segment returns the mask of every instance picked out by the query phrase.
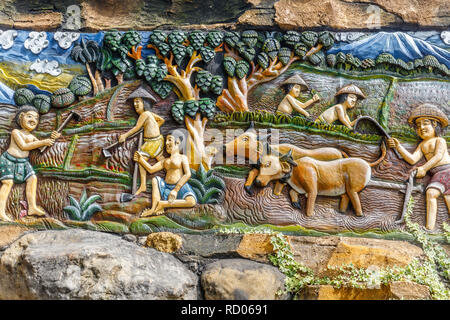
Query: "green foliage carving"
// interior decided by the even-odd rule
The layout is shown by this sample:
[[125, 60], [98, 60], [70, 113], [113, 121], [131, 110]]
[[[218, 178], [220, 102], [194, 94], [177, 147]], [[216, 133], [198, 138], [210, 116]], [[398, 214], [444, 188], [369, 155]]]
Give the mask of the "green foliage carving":
[[88, 198], [87, 194], [84, 188], [79, 202], [70, 195], [69, 198], [70, 205], [65, 207], [63, 209], [69, 216], [72, 220], [81, 221], [86, 221], [90, 219], [94, 213], [102, 210], [99, 204], [95, 203], [102, 198], [98, 195], [93, 195]]
[[71, 58], [76, 61], [84, 64], [96, 62], [100, 55], [100, 48], [96, 42], [92, 40], [86, 40], [83, 38], [80, 43], [74, 46], [71, 52]]
[[393, 78], [390, 84], [386, 95], [378, 111], [378, 121], [383, 128], [387, 130], [389, 124], [390, 108], [390, 104], [394, 97], [395, 90], [397, 82], [397, 78]]
[[123, 34], [116, 30], [112, 30], [105, 33], [101, 50], [101, 57], [97, 62], [97, 68], [105, 72], [111, 72], [117, 79], [118, 83], [122, 83], [122, 75], [126, 74], [130, 75], [134, 74], [134, 63], [129, 59], [127, 55], [132, 47], [140, 43], [141, 37], [139, 33], [135, 31], [129, 31]]
[[142, 40], [142, 38], [139, 32], [135, 31], [128, 31], [123, 35], [121, 39], [121, 43], [129, 50], [132, 48], [130, 47], [137, 46]]
[[283, 47], [279, 49], [278, 56], [278, 57], [281, 63], [284, 65], [288, 64], [289, 61], [291, 56], [291, 51], [289, 48]]
[[90, 93], [92, 89], [92, 85], [90, 80], [87, 77], [83, 76], [77, 76], [73, 78], [68, 87], [76, 96], [84, 96]]
[[209, 63], [215, 56], [215, 52], [213, 48], [205, 46], [200, 49], [200, 54], [202, 58], [205, 63]]
[[184, 120], [184, 102], [179, 100], [180, 101], [175, 101], [171, 108], [171, 113], [174, 120], [181, 124], [183, 124]]
[[200, 114], [210, 120], [213, 119], [216, 112], [215, 102], [209, 98], [201, 98], [198, 100], [189, 100], [184, 102], [179, 100], [174, 102], [171, 108], [171, 112], [172, 116], [178, 123], [183, 124], [184, 122], [184, 117], [187, 116], [194, 118], [197, 113], [200, 112]]
[[56, 108], [63, 108], [68, 106], [72, 104], [76, 99], [74, 93], [68, 88], [59, 88], [53, 92], [53, 94], [51, 97], [51, 105]]
[[310, 31], [305, 31], [301, 33], [301, 35], [300, 40], [309, 48], [313, 47], [316, 43], [318, 39], [318, 35], [316, 32]]
[[378, 143], [381, 137], [376, 134], [361, 134], [353, 131], [342, 125], [337, 125], [314, 122], [300, 116], [296, 116], [292, 117], [284, 114], [276, 114], [264, 111], [250, 111], [248, 112], [234, 112], [226, 114], [217, 114], [214, 119], [214, 123], [219, 126], [236, 125], [246, 125], [252, 121], [266, 126], [287, 128], [295, 130], [326, 133], [332, 136], [339, 136], [350, 140], [361, 141], [369, 143]]
[[251, 48], [255, 46], [257, 44], [258, 40], [258, 34], [256, 31], [252, 30], [242, 31], [242, 40], [247, 46]]
[[229, 77], [234, 77], [236, 65], [236, 60], [232, 57], [224, 57], [223, 63], [224, 67], [225, 70]]
[[245, 77], [249, 71], [250, 67], [250, 66], [248, 62], [244, 60], [241, 60], [236, 63], [236, 67], [235, 72], [238, 79], [241, 79]]
[[225, 34], [224, 41], [229, 46], [234, 48], [236, 45], [240, 40], [240, 36], [239, 32], [232, 31], [234, 32], [228, 32]]
[[202, 98], [198, 100], [198, 105], [199, 109], [198, 109], [201, 113], [203, 117], [205, 117], [210, 120], [212, 120], [213, 119], [216, 112], [216, 108], [215, 103], [214, 101], [208, 98]]
[[223, 41], [224, 36], [222, 32], [220, 31], [212, 31], [207, 34], [206, 40], [209, 45], [214, 48], [218, 47]]
[[296, 44], [298, 44], [301, 40], [301, 34], [295, 31], [288, 31], [283, 35], [283, 39], [286, 45], [292, 48], [294, 48]]
[[[377, 56], [376, 59], [366, 58], [361, 60], [350, 53], [344, 54], [342, 51], [335, 54], [327, 54], [326, 59], [327, 64], [330, 68], [343, 69], [347, 71], [360, 71], [378, 73], [392, 73], [404, 76], [411, 76], [423, 74], [431, 74], [441, 76], [450, 76], [450, 73], [446, 65], [439, 63], [436, 57], [429, 55], [425, 56], [424, 58], [406, 62], [400, 58], [395, 59], [390, 53], [382, 53]], [[297, 55], [303, 55], [307, 48], [302, 48], [302, 52], [296, 52]], [[317, 54], [314, 54], [307, 59], [313, 64], [315, 64], [311, 57]]]
[[260, 67], [264, 69], [268, 68], [270, 62], [269, 57], [265, 52], [260, 52], [257, 57], [257, 62]]
[[184, 111], [186, 115], [188, 115], [193, 118], [199, 109], [199, 106], [198, 101], [194, 100], [189, 100], [184, 103]]
[[33, 98], [32, 102], [33, 106], [38, 110], [40, 114], [44, 114], [48, 112], [51, 106], [51, 100], [49, 96], [42, 94], [38, 94]]
[[16, 105], [20, 106], [25, 105], [31, 105], [34, 97], [34, 93], [30, 90], [26, 88], [19, 88], [14, 92], [14, 96], [13, 97], [16, 104]]
[[205, 70], [202, 70], [197, 73], [195, 81], [197, 85], [204, 93], [208, 92], [211, 85], [212, 77], [213, 77], [211, 73], [210, 72]]
[[166, 81], [160, 81], [156, 79], [150, 82], [150, 85], [154, 92], [158, 94], [162, 99], [164, 99], [169, 95], [173, 88], [173, 86], [170, 82]]
[[189, 34], [189, 40], [192, 46], [195, 50], [199, 50], [203, 45], [206, 39], [206, 33], [205, 33], [201, 31], [194, 31]]
[[225, 187], [225, 183], [223, 179], [218, 176], [214, 174], [214, 170], [209, 170], [207, 173], [203, 165], [200, 165], [197, 171], [191, 169], [191, 177], [188, 182], [191, 186], [195, 193], [199, 204], [218, 204], [220, 201], [224, 191]]
[[219, 95], [222, 91], [223, 84], [223, 80], [222, 76], [218, 75], [216, 75], [212, 77], [211, 82], [210, 89], [214, 94]]
[[278, 54], [279, 49], [280, 51], [280, 44], [278, 40], [274, 38], [268, 38], [268, 40], [267, 38], [263, 44], [262, 49], [263, 53], [264, 51], [273, 61]]

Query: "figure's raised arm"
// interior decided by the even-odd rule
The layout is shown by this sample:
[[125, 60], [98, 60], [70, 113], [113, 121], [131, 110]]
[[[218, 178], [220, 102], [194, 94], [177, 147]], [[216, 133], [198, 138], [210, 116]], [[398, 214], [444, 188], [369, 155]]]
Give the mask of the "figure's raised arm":
[[312, 98], [304, 103], [303, 104], [303, 108], [307, 108], [308, 107], [314, 103], [318, 102], [319, 100], [320, 102], [320, 98], [316, 93]]
[[416, 164], [423, 156], [423, 154], [421, 148], [421, 143], [417, 148], [412, 154], [404, 148], [396, 138], [390, 138], [392, 139], [388, 139], [388, 145], [390, 148], [394, 148], [398, 150], [398, 151], [405, 161], [412, 165]]
[[289, 95], [287, 95], [287, 98], [291, 105], [293, 109], [307, 117], [309, 117], [309, 113], [305, 110], [303, 109], [307, 107], [302, 103], [293, 97]]
[[337, 105], [336, 108], [337, 115], [340, 122], [350, 129], [353, 129], [352, 124], [350, 121], [350, 120], [344, 109], [341, 105]]
[[122, 143], [130, 136], [139, 131], [143, 126], [147, 118], [147, 115], [144, 113], [142, 113], [139, 117], [135, 126], [127, 132], [123, 134], [119, 137], [119, 142]]
[[23, 138], [19, 130], [15, 129], [14, 129], [11, 134], [11, 139], [13, 139], [15, 143], [21, 150], [26, 151], [31, 151], [31, 150], [45, 146], [52, 146], [55, 141], [54, 139], [47, 139], [39, 140], [35, 137], [32, 142], [26, 142]]

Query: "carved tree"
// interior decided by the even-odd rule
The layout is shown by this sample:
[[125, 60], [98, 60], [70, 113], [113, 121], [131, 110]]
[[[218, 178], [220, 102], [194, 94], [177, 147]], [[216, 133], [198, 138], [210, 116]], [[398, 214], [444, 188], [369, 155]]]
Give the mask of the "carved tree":
[[294, 31], [288, 31], [283, 35], [277, 32], [262, 34], [252, 30], [248, 30], [241, 33], [235, 32], [226, 33], [224, 47], [225, 51], [224, 64], [225, 71], [228, 75], [227, 88], [223, 90], [217, 101], [217, 105], [223, 112], [244, 111], [248, 110], [247, 98], [248, 94], [256, 85], [273, 80], [285, 72], [293, 62], [301, 59], [306, 60], [315, 65], [325, 62], [324, 55], [319, 51], [323, 48], [329, 48], [335, 42], [330, 32], [322, 32], [318, 35], [314, 32], [305, 32], [301, 34]]
[[[124, 78], [132, 78], [135, 76], [135, 72], [133, 62], [128, 58], [129, 50], [141, 42], [141, 34], [135, 31], [129, 31], [123, 34], [116, 30], [112, 30], [105, 33], [101, 50], [101, 56], [97, 64], [97, 68], [105, 72], [111, 72], [115, 77], [118, 84], [122, 83]], [[107, 80], [106, 82], [108, 88], [110, 85]]]
[[[148, 56], [145, 61], [141, 56], [142, 47], [133, 47], [128, 55], [136, 60], [136, 74], [145, 78], [155, 92], [164, 99], [173, 89], [179, 99], [172, 107], [172, 115], [177, 122], [184, 123], [189, 134], [187, 145], [191, 168], [197, 170], [201, 162], [206, 170], [210, 169], [213, 155], [208, 147], [204, 143], [204, 134], [207, 121], [213, 118], [216, 110], [214, 101], [208, 98], [200, 98], [200, 93], [212, 92], [218, 95], [222, 89], [222, 77], [213, 75], [197, 65], [201, 63], [207, 64], [213, 59], [216, 53], [222, 50], [222, 33], [213, 30], [207, 34], [199, 31], [194, 31], [187, 35], [181, 31], [174, 31], [167, 35], [161, 31], [154, 31], [150, 37], [147, 47], [155, 50], [155, 55]], [[182, 66], [187, 58], [190, 58], [184, 68]], [[195, 73], [195, 84], [193, 85], [193, 78]]]
[[93, 87], [93, 95], [95, 96], [98, 92], [103, 90], [103, 85], [100, 76], [100, 71], [95, 67], [95, 78], [93, 74], [92, 75], [91, 65], [97, 62], [101, 55], [100, 48], [96, 42], [92, 40], [86, 41], [83, 37], [80, 42], [74, 46], [71, 52], [71, 58], [77, 62], [84, 63]]

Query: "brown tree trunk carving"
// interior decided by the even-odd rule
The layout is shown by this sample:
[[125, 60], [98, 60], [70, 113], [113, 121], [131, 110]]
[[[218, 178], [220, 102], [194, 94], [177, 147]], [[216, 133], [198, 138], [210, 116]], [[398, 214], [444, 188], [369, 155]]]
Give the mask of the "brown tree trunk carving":
[[105, 91], [103, 90], [105, 89], [102, 81], [101, 74], [99, 70], [96, 70], [95, 73], [95, 79], [97, 86], [99, 92]]
[[[180, 100], [184, 101], [193, 100], [198, 100], [200, 97], [200, 89], [196, 86], [193, 87], [190, 80], [193, 73], [203, 69], [195, 66], [198, 62], [202, 61], [201, 55], [195, 51], [193, 53], [185, 69], [178, 72], [177, 65], [173, 63], [174, 56], [171, 51], [168, 58], [161, 55], [157, 47], [148, 44], [148, 47], [154, 49], [156, 54], [159, 59], [163, 60], [167, 68], [168, 73], [163, 80], [170, 82], [175, 86], [175, 92]], [[201, 163], [207, 171], [210, 169], [212, 156], [208, 152], [204, 142], [204, 134], [207, 122], [207, 118], [201, 118], [200, 113], [197, 113], [194, 119], [191, 118], [185, 114], [185, 124], [189, 134], [187, 142], [187, 154], [189, 158], [190, 167], [196, 171]]]
[[89, 63], [85, 63], [86, 69], [88, 73], [89, 77], [93, 87], [93, 95], [96, 96], [98, 92], [98, 87], [94, 77], [91, 70]]
[[[235, 111], [248, 111], [247, 97], [250, 90], [259, 84], [273, 80], [285, 72], [293, 62], [300, 59], [292, 53], [289, 61], [285, 66], [280, 62], [277, 57], [270, 62], [269, 67], [263, 70], [260, 66], [256, 67], [252, 61], [251, 66], [252, 70], [248, 76], [241, 79], [234, 77], [228, 77], [228, 88], [223, 90], [221, 95], [217, 99], [217, 105], [221, 111], [228, 113]], [[225, 45], [225, 56], [233, 57], [237, 61], [242, 59], [234, 50]]]

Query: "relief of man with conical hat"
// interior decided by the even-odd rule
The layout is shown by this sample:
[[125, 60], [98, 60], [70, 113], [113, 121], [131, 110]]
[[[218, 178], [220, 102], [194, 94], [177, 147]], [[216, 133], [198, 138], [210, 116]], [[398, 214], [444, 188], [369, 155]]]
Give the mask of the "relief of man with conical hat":
[[323, 122], [329, 124], [331, 124], [338, 120], [343, 124], [350, 129], [352, 129], [356, 119], [352, 122], [347, 114], [347, 110], [355, 107], [358, 99], [362, 99], [366, 98], [366, 97], [359, 87], [353, 84], [350, 84], [343, 87], [337, 92], [335, 96], [338, 97], [338, 104], [334, 105], [323, 112], [316, 120], [316, 122]]
[[389, 147], [396, 148], [405, 161], [412, 165], [416, 164], [425, 156], [426, 163], [417, 168], [416, 178], [423, 178], [429, 172], [432, 177], [426, 189], [426, 209], [427, 213], [426, 226], [428, 230], [434, 229], [437, 215], [437, 199], [442, 193], [450, 215], [450, 156], [448, 152], [447, 143], [445, 139], [440, 136], [442, 129], [448, 125], [449, 121], [447, 116], [435, 105], [428, 103], [424, 103], [415, 108], [412, 112], [408, 120], [409, 124], [415, 127], [418, 135], [422, 140], [416, 150], [411, 154], [394, 138], [388, 140]]
[[309, 89], [309, 88], [305, 81], [297, 74], [295, 74], [284, 81], [281, 85], [286, 87], [287, 94], [283, 99], [278, 106], [277, 111], [285, 113], [290, 115], [294, 110], [302, 114], [307, 117], [309, 117], [309, 113], [305, 109], [314, 103], [320, 100], [320, 98], [317, 94], [313, 96], [313, 98], [304, 103], [303, 103], [296, 99], [300, 95], [300, 91]]
[[[146, 161], [150, 158], [155, 158], [159, 161], [163, 159], [164, 139], [160, 132], [160, 126], [166, 121], [162, 118], [148, 109], [148, 102], [143, 99], [150, 100], [152, 103], [157, 101], [145, 88], [140, 87], [130, 94], [127, 100], [132, 99], [136, 111], [139, 117], [135, 126], [127, 132], [123, 134], [119, 137], [119, 142], [123, 142], [130, 136], [137, 132], [142, 128], [143, 130], [143, 138], [144, 142], [138, 152], [142, 152]], [[134, 195], [136, 195], [146, 191], [146, 178], [147, 172], [143, 166], [139, 164], [140, 180], [140, 186]]]

